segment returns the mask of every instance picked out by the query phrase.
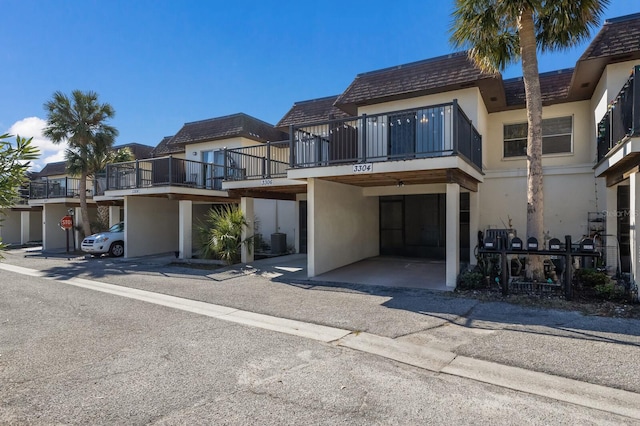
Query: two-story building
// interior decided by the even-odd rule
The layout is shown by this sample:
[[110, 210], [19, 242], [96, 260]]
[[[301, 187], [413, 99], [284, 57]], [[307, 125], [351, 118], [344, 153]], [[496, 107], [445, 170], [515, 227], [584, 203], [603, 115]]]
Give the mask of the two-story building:
[[[81, 224], [79, 193], [80, 178], [69, 175], [66, 169], [66, 161], [47, 163], [40, 172], [34, 173], [33, 177], [29, 184], [28, 201], [30, 208], [40, 212], [39, 218], [37, 214], [29, 220], [34, 225], [39, 219], [40, 237], [44, 250], [54, 250], [66, 247], [66, 233], [61, 229], [59, 224], [62, 217], [72, 213], [77, 226]], [[105, 178], [100, 175], [87, 180], [87, 200], [90, 220], [95, 222], [97, 215], [97, 208], [99, 204], [109, 205], [110, 224], [117, 223], [122, 218], [120, 213], [123, 200], [117, 197], [108, 197], [104, 195], [105, 183]], [[135, 143], [115, 146], [114, 149], [128, 148], [136, 158], [140, 156], [144, 157], [149, 156], [153, 148], [146, 145]], [[76, 247], [80, 247], [82, 237], [80, 233], [75, 233]], [[25, 228], [26, 218], [20, 225]]]
[[[111, 164], [107, 167], [106, 196], [124, 199], [125, 244], [125, 258], [171, 252], [175, 252], [179, 258], [189, 259], [194, 255], [198, 247], [194, 233], [209, 209], [219, 204], [238, 203], [244, 199], [243, 206], [247, 219], [252, 225], [248, 233], [259, 232], [268, 240], [272, 234], [285, 234], [287, 240], [293, 243], [297, 230], [294, 220], [294, 203], [289, 199], [258, 199], [254, 204], [253, 199], [223, 188], [224, 176], [233, 176], [239, 179], [257, 173], [231, 152], [235, 149], [246, 148], [248, 157], [257, 157], [252, 150], [267, 149], [272, 145], [277, 146], [279, 141], [288, 140], [288, 135], [276, 129], [272, 125], [245, 114], [241, 113], [186, 123], [175, 135], [163, 138], [150, 157], [124, 163]], [[244, 249], [242, 257], [244, 261], [252, 260], [253, 253]]]
[[[526, 239], [526, 107], [522, 78], [508, 79], [480, 72], [463, 52], [358, 75], [340, 96], [296, 103], [277, 126], [288, 130], [290, 140], [255, 155], [251, 163], [266, 165], [252, 174], [226, 175], [224, 186], [248, 197], [296, 195], [299, 224], [307, 229], [306, 238], [300, 233], [297, 248], [308, 251], [308, 275], [312, 277], [362, 259], [380, 255], [411, 256], [446, 261], [446, 285], [453, 288], [462, 263], [475, 262], [473, 251], [477, 244], [477, 231], [493, 228], [513, 228]], [[595, 234], [615, 249], [609, 263], [638, 277], [640, 269], [639, 247], [635, 237], [635, 215], [640, 206], [637, 186], [640, 103], [637, 86], [633, 83], [640, 61], [640, 14], [608, 20], [573, 68], [540, 74], [543, 102], [543, 152], [545, 227], [550, 238], [571, 235], [574, 240]], [[230, 156], [249, 159], [249, 148], [231, 149]]]

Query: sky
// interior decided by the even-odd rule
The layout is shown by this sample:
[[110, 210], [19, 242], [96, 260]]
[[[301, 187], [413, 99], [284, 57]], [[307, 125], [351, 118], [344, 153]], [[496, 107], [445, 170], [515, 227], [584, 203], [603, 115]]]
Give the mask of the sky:
[[[55, 145], [41, 136], [46, 117], [43, 105], [57, 90], [69, 94], [75, 89], [98, 92], [100, 101], [113, 105], [117, 115], [109, 122], [120, 131], [115, 145], [135, 142], [155, 146], [163, 137], [175, 134], [184, 123], [243, 112], [275, 125], [295, 102], [339, 94], [345, 90], [357, 74], [448, 54], [454, 51], [449, 41], [453, 0], [431, 1], [404, 0], [390, 3], [377, 0], [269, 1], [169, 0], [0, 0], [2, 21], [0, 43], [0, 132], [34, 138], [41, 151], [41, 157], [34, 165], [35, 172], [48, 162], [63, 160], [64, 145]], [[573, 67], [588, 42], [569, 51], [540, 55], [540, 72]], [[606, 19], [640, 12], [639, 0], [612, 0], [604, 15]], [[518, 63], [505, 71], [504, 78], [522, 76]]]

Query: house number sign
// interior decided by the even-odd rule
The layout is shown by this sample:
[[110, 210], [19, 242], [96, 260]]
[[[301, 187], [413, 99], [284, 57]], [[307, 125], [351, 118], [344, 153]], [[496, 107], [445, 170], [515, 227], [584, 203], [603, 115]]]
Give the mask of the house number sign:
[[363, 164], [359, 164], [353, 165], [353, 173], [371, 173], [372, 171], [372, 164], [370, 163], [367, 163]]
[[262, 179], [261, 181], [261, 185], [264, 186], [273, 185], [273, 180], [271, 179]]

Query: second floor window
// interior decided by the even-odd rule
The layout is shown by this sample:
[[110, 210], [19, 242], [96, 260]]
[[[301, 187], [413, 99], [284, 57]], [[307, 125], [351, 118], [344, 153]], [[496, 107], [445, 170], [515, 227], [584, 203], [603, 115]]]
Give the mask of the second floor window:
[[[572, 153], [572, 116], [563, 117], [551, 118], [542, 120], [542, 151], [543, 155], [547, 154]], [[527, 144], [527, 133], [528, 127], [527, 123], [512, 124], [504, 125], [504, 131], [503, 135], [504, 145], [504, 158], [526, 156]]]

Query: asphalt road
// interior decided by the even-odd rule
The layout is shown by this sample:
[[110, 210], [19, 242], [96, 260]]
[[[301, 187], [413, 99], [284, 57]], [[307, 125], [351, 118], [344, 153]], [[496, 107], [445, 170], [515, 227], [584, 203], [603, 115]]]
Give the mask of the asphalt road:
[[388, 424], [632, 424], [631, 420], [599, 411], [513, 391], [444, 374], [437, 374], [364, 353], [302, 338], [235, 324], [161, 306], [84, 289], [49, 280], [0, 271], [0, 424]]

